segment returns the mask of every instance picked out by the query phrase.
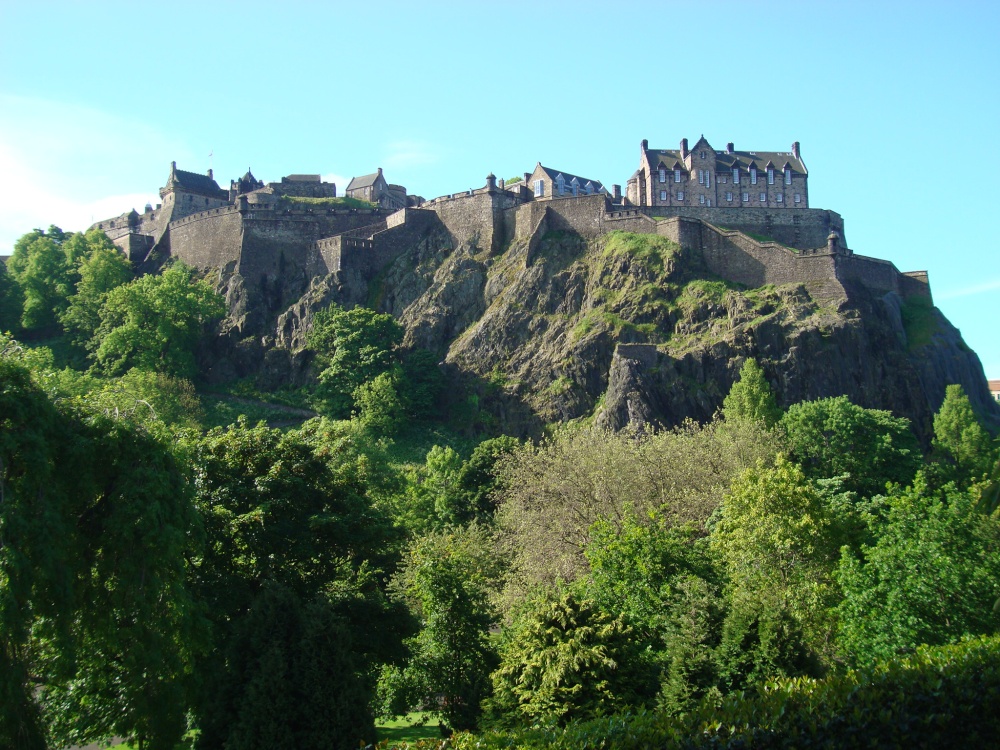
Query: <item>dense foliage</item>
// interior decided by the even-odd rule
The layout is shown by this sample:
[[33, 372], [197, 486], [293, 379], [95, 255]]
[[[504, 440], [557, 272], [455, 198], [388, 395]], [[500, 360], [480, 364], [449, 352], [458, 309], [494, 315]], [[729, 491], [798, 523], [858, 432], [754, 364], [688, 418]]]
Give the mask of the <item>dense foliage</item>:
[[[442, 371], [433, 352], [405, 347], [403, 327], [389, 315], [332, 305], [314, 317], [308, 342], [315, 381], [280, 394], [285, 403], [312, 404], [322, 416], [310, 420], [247, 381], [222, 386], [240, 398], [205, 393], [199, 351], [224, 306], [207, 281], [179, 264], [139, 277], [102, 233], [72, 234], [54, 227], [22, 237], [0, 281], [0, 422], [0, 746], [31, 749], [125, 738], [146, 748], [350, 748], [377, 740], [376, 720], [420, 711], [456, 734], [452, 747], [775, 747], [980, 744], [998, 730], [993, 709], [1000, 683], [1000, 536], [1000, 456], [960, 387], [949, 386], [925, 456], [905, 419], [834, 397], [779, 408], [760, 364], [747, 359], [716, 420], [658, 433], [610, 434], [580, 424], [556, 428], [536, 442], [470, 432], [468, 420], [444, 408]], [[301, 416], [278, 427], [230, 416], [247, 403]]]

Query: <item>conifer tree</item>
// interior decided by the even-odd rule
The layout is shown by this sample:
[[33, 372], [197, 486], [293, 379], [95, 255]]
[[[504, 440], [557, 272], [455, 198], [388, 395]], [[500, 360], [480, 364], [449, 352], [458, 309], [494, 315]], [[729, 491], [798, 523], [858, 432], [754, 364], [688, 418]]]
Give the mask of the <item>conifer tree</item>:
[[740, 380], [735, 382], [723, 403], [723, 414], [727, 422], [749, 421], [762, 423], [769, 428], [774, 426], [781, 417], [782, 412], [777, 403], [760, 365], [753, 358], [745, 360], [740, 372]]

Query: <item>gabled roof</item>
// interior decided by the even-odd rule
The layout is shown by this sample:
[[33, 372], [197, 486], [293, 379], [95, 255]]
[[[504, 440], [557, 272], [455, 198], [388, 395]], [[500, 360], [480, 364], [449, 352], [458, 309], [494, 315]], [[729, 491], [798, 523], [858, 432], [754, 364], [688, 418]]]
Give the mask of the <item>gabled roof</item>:
[[381, 169], [375, 173], [358, 177], [353, 177], [346, 189], [348, 191], [372, 186], [382, 174]]
[[606, 189], [600, 181], [575, 175], [546, 167], [539, 164], [539, 166], [542, 170], [551, 180], [555, 181], [558, 176], [561, 174], [567, 184], [572, 184], [573, 179], [577, 180], [578, 184], [584, 185], [588, 182], [594, 186], [595, 193]]
[[214, 196], [222, 190], [214, 179], [206, 175], [181, 170], [174, 168], [171, 172], [171, 176], [168, 182], [168, 186], [172, 185], [175, 189], [179, 187], [185, 191], [205, 195]]
[[[738, 167], [744, 171], [748, 169], [751, 163], [757, 162], [758, 167], [771, 162], [776, 165], [780, 164], [783, 166], [787, 163], [793, 171], [803, 174], [808, 173], [802, 161], [791, 152], [735, 151], [731, 153], [715, 150], [716, 160], [716, 168], [720, 170]], [[677, 167], [687, 170], [683, 164], [679, 150], [646, 149], [647, 162], [655, 169], [662, 162], [666, 168], [671, 169]]]

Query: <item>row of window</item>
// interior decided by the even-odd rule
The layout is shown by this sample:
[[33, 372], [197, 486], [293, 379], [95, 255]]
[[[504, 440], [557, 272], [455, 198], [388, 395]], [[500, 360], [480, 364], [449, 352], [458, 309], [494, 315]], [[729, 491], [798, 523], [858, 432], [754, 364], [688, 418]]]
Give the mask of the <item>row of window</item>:
[[[704, 205], [711, 206], [711, 199], [706, 199], [705, 195], [699, 195], [699, 204]], [[668, 200], [668, 191], [662, 189], [659, 194], [660, 201], [664, 202]], [[775, 203], [784, 203], [784, 196], [782, 192], [775, 195]], [[734, 199], [734, 192], [725, 192], [725, 200], [731, 203]], [[676, 201], [684, 201], [684, 191], [676, 191]], [[759, 195], [759, 202], [763, 203], [767, 203], [767, 193], [761, 192]], [[749, 192], [742, 192], [742, 202], [750, 202], [750, 196]], [[797, 204], [801, 203], [801, 194], [795, 193], [792, 200]]]
[[[700, 184], [710, 185], [710, 177], [712, 170], [698, 170], [698, 176]], [[758, 178], [757, 168], [749, 168], [750, 184], [757, 184]], [[784, 177], [784, 184], [788, 185], [792, 185], [792, 169], [787, 169], [783, 171]], [[732, 174], [733, 184], [740, 184], [740, 169], [737, 167], [732, 169]], [[768, 184], [775, 184], [775, 170], [772, 168], [767, 168], [767, 178]], [[663, 168], [658, 170], [659, 183], [665, 183], [667, 180], [667, 170]], [[680, 183], [682, 179], [682, 169], [674, 169], [674, 183]], [[722, 178], [724, 182], [726, 178]]]

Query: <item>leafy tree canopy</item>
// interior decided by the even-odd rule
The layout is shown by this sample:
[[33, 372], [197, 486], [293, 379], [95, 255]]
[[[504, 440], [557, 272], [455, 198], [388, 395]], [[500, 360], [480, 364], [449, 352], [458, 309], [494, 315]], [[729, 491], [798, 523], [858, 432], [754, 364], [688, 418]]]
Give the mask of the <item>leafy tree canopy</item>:
[[845, 475], [844, 490], [853, 491], [863, 498], [885, 492], [886, 483], [909, 484], [920, 465], [922, 458], [916, 438], [912, 432], [907, 419], [892, 416], [891, 412], [864, 408], [851, 403], [846, 396], [798, 403], [791, 406], [781, 420], [792, 459], [801, 465], [807, 476], [815, 478], [827, 478]]
[[160, 275], [147, 275], [109, 291], [100, 312], [100, 324], [96, 333], [93, 347], [97, 368], [109, 374], [120, 374], [133, 367], [184, 377], [193, 377], [196, 372], [194, 351], [208, 324], [221, 318], [225, 312], [224, 302], [206, 281], [193, 279], [192, 270], [181, 264], [173, 264]]
[[934, 420], [934, 435], [933, 446], [939, 458], [951, 466], [945, 473], [949, 478], [953, 478], [963, 484], [982, 479], [996, 463], [996, 454], [991, 437], [976, 417], [968, 397], [960, 385], [947, 385], [945, 398]]

